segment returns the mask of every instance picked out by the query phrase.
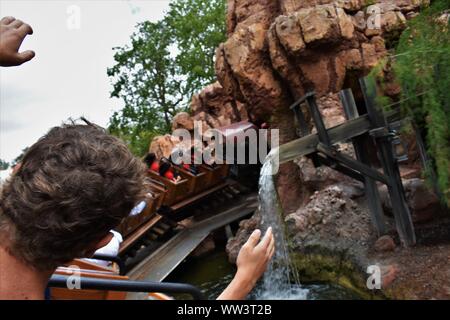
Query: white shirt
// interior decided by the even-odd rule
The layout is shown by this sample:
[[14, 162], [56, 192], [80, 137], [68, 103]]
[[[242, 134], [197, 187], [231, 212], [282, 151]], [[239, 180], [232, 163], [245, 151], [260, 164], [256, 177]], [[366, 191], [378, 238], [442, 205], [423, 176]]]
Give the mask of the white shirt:
[[[122, 235], [119, 233], [113, 230], [109, 231], [113, 234], [113, 238], [111, 240], [107, 245], [99, 249], [94, 253], [97, 254], [113, 256], [117, 256], [119, 252], [120, 245], [123, 241]], [[105, 261], [93, 259], [83, 259], [83, 260], [100, 265], [107, 267], [110, 265], [110, 261]]]

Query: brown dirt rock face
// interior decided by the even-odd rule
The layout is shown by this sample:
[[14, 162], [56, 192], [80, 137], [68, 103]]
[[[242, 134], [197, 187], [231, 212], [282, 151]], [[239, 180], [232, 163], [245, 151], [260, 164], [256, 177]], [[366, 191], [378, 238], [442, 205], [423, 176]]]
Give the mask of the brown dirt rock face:
[[177, 114], [174, 118], [172, 122], [172, 131], [174, 131], [178, 129], [185, 129], [189, 131], [193, 130], [194, 128], [194, 122], [190, 115], [186, 112], [182, 112]]
[[226, 251], [228, 255], [230, 263], [236, 263], [237, 257], [242, 246], [248, 239], [252, 232], [256, 229], [260, 227], [260, 217], [257, 213], [251, 218], [246, 220], [242, 220], [239, 225], [240, 227], [238, 231], [234, 237], [229, 239], [226, 247]]
[[167, 135], [155, 137], [152, 142], [149, 149], [149, 152], [154, 153], [155, 153], [156, 157], [159, 159], [163, 157], [169, 158], [171, 154], [173, 149], [180, 143], [180, 140], [176, 137], [175, 137], [168, 134]]
[[191, 104], [192, 119], [195, 121], [201, 121], [203, 132], [208, 129], [226, 126], [232, 123], [246, 120], [249, 118], [244, 104], [236, 100], [226, 92], [220, 83], [216, 82], [208, 86], [199, 93], [193, 97]]
[[[417, 178], [407, 179], [403, 180], [403, 184], [405, 191], [406, 200], [412, 216], [413, 222], [417, 224], [427, 222], [439, 216], [441, 212], [440, 203], [438, 197], [426, 185], [425, 181]], [[380, 191], [381, 201], [386, 212], [392, 213], [392, 206], [386, 186], [381, 186]]]
[[[387, 53], [385, 38], [396, 37], [405, 26], [405, 17], [417, 12], [420, 6], [429, 4], [429, 0], [379, 0], [374, 3], [363, 0], [317, 0], [313, 1], [287, 0], [228, 0], [227, 27], [228, 38], [216, 51], [216, 72], [219, 83], [212, 84], [194, 97], [191, 106], [193, 119], [202, 121], [204, 128], [216, 127], [247, 119], [256, 123], [271, 122], [273, 128], [285, 126], [285, 121], [276, 115], [279, 110], [288, 113], [287, 106], [308, 91], [314, 90], [320, 96], [339, 91], [344, 87], [355, 83], [355, 79], [368, 73]], [[184, 116], [175, 119], [174, 127], [192, 128], [190, 121]], [[294, 138], [283, 134], [282, 143]]]
[[357, 204], [346, 195], [342, 187], [335, 185], [317, 192], [312, 195], [308, 204], [302, 207], [296, 212], [287, 216], [285, 220], [288, 228], [293, 235], [297, 240], [297, 244], [301, 247], [307, 246], [309, 242], [324, 241], [330, 241], [330, 239], [343, 239], [348, 244], [367, 243], [372, 236], [369, 216], [359, 208]]
[[[319, 98], [335, 93], [345, 87], [356, 86], [358, 78], [367, 74], [387, 53], [387, 47], [405, 26], [405, 17], [417, 12], [421, 5], [427, 4], [430, 0], [379, 0], [371, 3], [365, 0], [228, 0], [226, 21], [228, 38], [216, 51], [216, 71], [218, 82], [210, 85], [193, 97], [191, 108], [191, 119], [201, 122], [202, 130], [226, 125], [247, 119], [257, 124], [270, 123], [271, 127], [280, 129], [280, 144], [296, 139], [293, 116], [288, 106], [307, 92], [314, 90]], [[302, 190], [299, 170], [294, 164], [281, 166], [278, 188], [284, 208], [292, 209], [306, 198]], [[327, 122], [331, 125], [339, 121], [342, 108], [333, 102], [333, 108], [325, 108]], [[191, 120], [185, 114], [175, 118], [174, 127], [192, 128]], [[399, 93], [388, 83], [385, 88], [393, 88], [392, 94]]]

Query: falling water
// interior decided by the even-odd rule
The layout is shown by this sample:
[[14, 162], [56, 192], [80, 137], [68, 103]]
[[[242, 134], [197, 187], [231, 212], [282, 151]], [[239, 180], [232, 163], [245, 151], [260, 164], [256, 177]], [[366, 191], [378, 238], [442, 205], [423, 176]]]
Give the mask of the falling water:
[[282, 218], [283, 214], [276, 189], [274, 179], [274, 175], [279, 157], [279, 149], [277, 148], [272, 150], [265, 160], [264, 164], [261, 170], [259, 185], [259, 192], [260, 210], [262, 218], [262, 229], [265, 230], [271, 226], [273, 230], [276, 242], [276, 250], [273, 258], [264, 276], [263, 281], [256, 293], [257, 299], [306, 299], [308, 290], [301, 288], [297, 272], [291, 261], [289, 251], [289, 246], [287, 242]]

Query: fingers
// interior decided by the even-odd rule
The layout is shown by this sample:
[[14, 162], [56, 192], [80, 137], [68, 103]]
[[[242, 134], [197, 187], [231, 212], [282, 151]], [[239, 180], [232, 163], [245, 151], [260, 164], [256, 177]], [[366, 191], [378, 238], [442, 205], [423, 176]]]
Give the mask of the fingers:
[[10, 23], [9, 24], [10, 27], [17, 28], [21, 27], [24, 23], [24, 22], [18, 19], [16, 19]]
[[0, 22], [1, 24], [8, 25], [11, 27], [18, 29], [19, 33], [23, 36], [29, 34], [29, 35], [33, 34], [33, 30], [30, 25], [23, 22], [22, 20], [16, 19], [13, 17], [9, 16], [1, 19]]
[[21, 35], [22, 36], [31, 35], [33, 34], [33, 30], [31, 26], [29, 24], [23, 23], [18, 29], [18, 30]]
[[12, 23], [15, 19], [15, 18], [11, 16], [6, 16], [8, 17], [5, 17], [0, 20], [0, 24], [8, 25], [8, 24]]
[[275, 246], [273, 246], [269, 252], [268, 257], [268, 261], [270, 261], [274, 255], [275, 251]]
[[26, 50], [28, 51], [23, 51], [25, 52], [18, 53], [18, 56], [20, 64], [25, 63], [25, 62], [29, 61], [34, 58], [35, 54], [35, 52], [30, 50]]
[[271, 259], [275, 251], [275, 239], [276, 238], [272, 237], [270, 242], [266, 250], [266, 254], [269, 261]]
[[258, 246], [260, 248], [264, 250], [266, 250], [270, 243], [273, 238], [272, 226], [271, 228], [270, 226], [266, 232], [266, 233]]
[[255, 247], [258, 243], [261, 237], [261, 231], [257, 229], [258, 230], [253, 231], [253, 232], [250, 236], [246, 244], [247, 245], [251, 246], [252, 248]]

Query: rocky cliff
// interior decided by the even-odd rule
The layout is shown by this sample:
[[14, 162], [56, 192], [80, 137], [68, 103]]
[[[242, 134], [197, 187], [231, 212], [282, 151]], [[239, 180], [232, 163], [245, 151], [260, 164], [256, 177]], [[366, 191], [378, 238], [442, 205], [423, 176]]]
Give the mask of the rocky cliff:
[[[296, 138], [293, 116], [288, 106], [307, 92], [313, 90], [317, 93], [327, 126], [335, 125], [345, 120], [336, 93], [345, 87], [356, 88], [358, 78], [367, 74], [378, 62], [389, 54], [389, 49], [405, 26], [406, 20], [416, 15], [421, 6], [429, 4], [429, 0], [341, 0], [337, 1], [323, 0], [228, 0], [227, 13], [227, 40], [216, 50], [216, 71], [218, 82], [212, 84], [193, 97], [191, 108], [192, 120], [201, 121], [203, 129], [222, 126], [235, 122], [248, 119], [256, 124], [269, 123], [272, 128], [280, 129], [280, 144]], [[298, 166], [291, 163], [281, 166], [277, 183], [283, 206], [287, 212], [294, 210], [301, 204], [306, 202], [311, 194], [300, 187], [302, 175]], [[192, 123], [185, 114], [175, 116], [173, 128], [192, 128]], [[389, 95], [398, 94], [398, 87], [389, 83], [385, 88]]]

